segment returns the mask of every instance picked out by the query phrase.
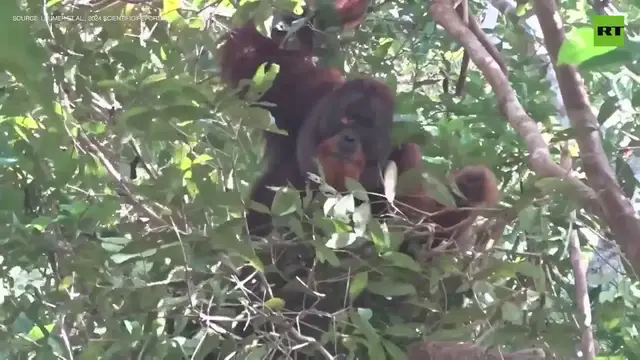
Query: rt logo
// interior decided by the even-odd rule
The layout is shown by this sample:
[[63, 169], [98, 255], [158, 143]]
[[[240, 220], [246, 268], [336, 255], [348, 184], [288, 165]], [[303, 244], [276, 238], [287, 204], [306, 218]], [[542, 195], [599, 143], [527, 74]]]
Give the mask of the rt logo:
[[609, 46], [620, 47], [624, 46], [625, 34], [625, 25], [624, 16], [594, 16], [594, 46]]

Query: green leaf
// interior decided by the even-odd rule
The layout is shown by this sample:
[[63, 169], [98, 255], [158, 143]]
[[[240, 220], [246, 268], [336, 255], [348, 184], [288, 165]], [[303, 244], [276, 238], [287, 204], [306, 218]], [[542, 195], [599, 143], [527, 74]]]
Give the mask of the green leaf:
[[254, 347], [253, 347], [249, 354], [248, 355], [247, 354], [245, 359], [248, 360], [262, 360], [266, 358], [269, 351], [269, 349], [264, 345], [258, 345]]
[[13, 324], [13, 331], [17, 333], [26, 333], [30, 331], [31, 331], [34, 326], [34, 322], [23, 312], [20, 312], [16, 318]]
[[[38, 341], [44, 338], [45, 337], [45, 333], [42, 328], [38, 326], [34, 326], [28, 333], [27, 336], [30, 340], [34, 341]], [[48, 324], [43, 326], [50, 335], [55, 328], [55, 324]]]
[[85, 213], [90, 205], [89, 203], [78, 201], [74, 201], [74, 202], [67, 204], [61, 204], [60, 206], [60, 210], [63, 211], [67, 212], [71, 215], [75, 217], [77, 217]]
[[381, 342], [376, 341], [378, 342], [371, 342], [367, 343], [368, 359], [371, 360], [386, 360], [386, 355], [383, 348], [380, 343]]
[[313, 243], [316, 253], [316, 257], [318, 261], [322, 263], [327, 262], [334, 267], [340, 267], [340, 261], [333, 250], [323, 244], [316, 242]]
[[502, 317], [503, 319], [516, 325], [522, 324], [522, 311], [519, 306], [512, 302], [507, 301], [502, 304], [501, 309]]
[[583, 27], [581, 28], [573, 28], [566, 36], [565, 41], [560, 48], [557, 61], [558, 65], [577, 65], [587, 60], [614, 50], [617, 48], [613, 47], [594, 46], [594, 29], [591, 27]]
[[68, 290], [71, 286], [73, 282], [73, 277], [71, 276], [65, 276], [60, 282], [58, 286], [58, 290], [60, 291], [64, 290]]
[[357, 199], [363, 201], [369, 201], [368, 193], [367, 192], [365, 188], [357, 181], [353, 179], [347, 177], [345, 180], [345, 186], [348, 192], [352, 193], [356, 200]]
[[372, 317], [372, 313], [370, 309], [362, 308], [357, 308], [357, 311], [350, 311], [349, 316], [352, 324], [363, 334], [364, 334], [367, 340], [367, 345], [372, 345], [376, 344], [380, 351], [384, 353], [384, 351], [379, 343], [380, 339], [376, 329], [369, 323], [369, 319]]
[[325, 245], [332, 249], [338, 249], [346, 247], [354, 243], [358, 238], [357, 234], [345, 232], [341, 232], [339, 233], [333, 233], [330, 238]]
[[383, 338], [382, 343], [383, 345], [388, 354], [391, 356], [391, 359], [396, 360], [406, 360], [407, 358], [406, 353], [395, 344]]
[[477, 306], [472, 306], [472, 307], [453, 310], [453, 311], [450, 310], [444, 317], [443, 322], [450, 324], [459, 324], [476, 321], [482, 319], [486, 319], [487, 315], [484, 311]]
[[397, 337], [407, 338], [411, 339], [420, 337], [419, 329], [419, 325], [413, 324], [415, 325], [405, 324], [399, 324], [393, 325], [385, 328], [384, 333], [385, 335]]
[[367, 287], [368, 281], [368, 272], [364, 271], [357, 274], [353, 277], [350, 283], [349, 291], [349, 295], [352, 300], [361, 294], [363, 290]]
[[186, 103], [181, 103], [163, 106], [158, 106], [154, 108], [154, 109], [158, 115], [169, 119], [173, 118], [178, 119], [183, 122], [188, 120], [192, 120], [197, 121], [201, 119], [209, 117], [211, 114], [208, 108], [195, 105], [190, 102]]
[[31, 221], [33, 222], [29, 223], [31, 224], [27, 224], [25, 228], [30, 229], [35, 229], [39, 231], [40, 232], [44, 232], [49, 225], [54, 222], [54, 219], [50, 217], [45, 216], [41, 216]]
[[634, 53], [626, 46], [625, 46], [606, 53], [586, 60], [579, 64], [578, 69], [582, 72], [586, 72], [593, 71], [602, 72], [606, 71], [617, 72], [625, 65], [630, 64], [634, 61]]
[[388, 252], [384, 254], [383, 253], [382, 258], [391, 262], [393, 266], [404, 268], [411, 270], [415, 272], [421, 272], [421, 268], [414, 259], [410, 256], [406, 254], [398, 252]]
[[264, 93], [270, 89], [275, 79], [279, 72], [280, 68], [279, 64], [270, 64], [269, 68], [270, 69], [266, 70], [266, 63], [263, 63], [256, 71], [254, 75], [248, 92], [245, 97], [250, 102], [256, 101], [261, 98]]
[[285, 300], [282, 299], [277, 297], [275, 297], [268, 300], [264, 302], [264, 307], [277, 312], [284, 310], [285, 306]]
[[163, 72], [159, 73], [153, 74], [148, 77], [142, 81], [142, 85], [150, 85], [166, 79], [167, 79], [167, 74]]
[[118, 121], [126, 124], [134, 128], [143, 132], [148, 131], [151, 126], [154, 115], [154, 110], [147, 107], [134, 107], [129, 109], [128, 109], [119, 117]]
[[101, 80], [96, 82], [95, 86], [102, 89], [112, 89], [125, 94], [129, 92], [132, 92], [136, 91], [136, 87], [134, 85], [130, 84], [126, 81], [120, 80], [111, 80], [107, 79], [105, 80]]
[[181, 6], [181, 0], [163, 0], [163, 5], [162, 18], [167, 22], [171, 23], [181, 18], [181, 17], [178, 11]]
[[597, 122], [601, 125], [613, 115], [618, 109], [617, 105], [618, 101], [617, 97], [609, 96], [605, 100], [601, 106], [597, 118]]
[[336, 199], [338, 200], [332, 206], [328, 206], [332, 203], [329, 198], [324, 207], [325, 215], [331, 215], [343, 221], [348, 222], [349, 220], [349, 215], [355, 211], [355, 200], [353, 195], [349, 194]]
[[512, 264], [517, 272], [525, 276], [530, 277], [534, 279], [538, 279], [544, 277], [544, 272], [540, 266], [528, 261], [519, 262]]
[[271, 211], [273, 215], [281, 216], [294, 213], [298, 209], [300, 209], [302, 205], [299, 193], [289, 188], [283, 188], [276, 191], [271, 207]]
[[[432, 176], [424, 176], [426, 180], [428, 192], [429, 196], [438, 202], [446, 207], [454, 208], [456, 207], [456, 203], [452, 193], [447, 185]], [[452, 185], [455, 186], [455, 184]]]
[[532, 205], [520, 211], [518, 218], [519, 218], [519, 227], [524, 231], [533, 231], [540, 222], [541, 211], [539, 207], [537, 207]]
[[412, 168], [402, 173], [396, 179], [397, 169], [397, 163], [395, 168], [392, 164], [385, 169], [385, 176], [389, 177], [385, 179], [385, 187], [388, 187], [391, 191], [395, 185], [395, 194], [390, 194], [391, 197], [395, 197], [412, 194], [416, 188], [424, 182], [421, 170], [417, 168]]
[[380, 39], [378, 47], [374, 50], [374, 56], [380, 58], [382, 58], [386, 56], [394, 42], [394, 40], [390, 38], [383, 38], [385, 39]]
[[123, 249], [127, 244], [131, 242], [131, 239], [124, 237], [98, 237], [102, 242], [101, 244], [102, 248], [109, 252], [113, 252], [116, 253]]
[[380, 281], [370, 282], [368, 283], [367, 288], [370, 292], [387, 297], [393, 297], [411, 295], [415, 294], [416, 290], [414, 286], [410, 284], [404, 283], [400, 283], [395, 281], [387, 280]]
[[358, 236], [362, 236], [365, 234], [367, 227], [370, 222], [372, 218], [371, 210], [371, 206], [368, 202], [364, 202], [356, 207], [352, 216], [352, 219], [354, 227], [354, 231]]

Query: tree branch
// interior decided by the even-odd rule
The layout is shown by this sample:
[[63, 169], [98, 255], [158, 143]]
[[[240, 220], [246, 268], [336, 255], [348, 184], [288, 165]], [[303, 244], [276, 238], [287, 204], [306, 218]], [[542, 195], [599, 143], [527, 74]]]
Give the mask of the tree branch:
[[[606, 199], [605, 203], [614, 202], [620, 211], [610, 212], [616, 207], [606, 207], [608, 214], [603, 211], [603, 201], [598, 201], [596, 194], [592, 189], [552, 160], [548, 145], [542, 137], [535, 120], [530, 117], [519, 102], [513, 89], [497, 64], [470, 30], [464, 25], [454, 9], [450, 0], [433, 0], [430, 6], [430, 13], [436, 21], [468, 51], [471, 59], [484, 75], [497, 95], [499, 105], [508, 122], [527, 144], [529, 155], [530, 167], [538, 176], [559, 178], [563, 179], [574, 187], [582, 200], [582, 205], [591, 213], [601, 218], [605, 219], [616, 235], [623, 250], [636, 269], [640, 271], [640, 242], [636, 247], [624, 235], [628, 229], [637, 229], [630, 234], [640, 234], [640, 226], [633, 217], [634, 213], [632, 207], [629, 214], [624, 203], [626, 199], [612, 193], [606, 194], [599, 194], [601, 199]], [[565, 99], [567, 108], [575, 108]], [[605, 189], [596, 187], [600, 191]]]
[[569, 239], [570, 253], [570, 257], [574, 274], [575, 288], [575, 294], [580, 314], [579, 318], [581, 321], [579, 325], [582, 331], [581, 340], [581, 344], [582, 358], [586, 360], [596, 360], [595, 344], [591, 321], [591, 307], [589, 299], [588, 288], [586, 277], [587, 265], [580, 248], [579, 238], [574, 229], [568, 235]]
[[640, 233], [640, 220], [629, 200], [624, 196], [602, 146], [602, 141], [596, 116], [592, 110], [582, 80], [575, 67], [566, 65], [557, 65], [558, 50], [565, 39], [562, 25], [554, 0], [536, 0], [534, 6], [544, 37], [544, 42], [549, 54], [552, 58], [562, 97], [572, 126], [576, 131], [576, 137], [584, 170], [589, 184], [597, 193], [597, 199], [604, 212], [604, 218], [614, 235], [616, 241], [637, 273], [640, 271], [640, 243], [637, 238]]
[[538, 176], [564, 178], [577, 188], [583, 198], [589, 201], [595, 199], [595, 192], [578, 179], [570, 175], [552, 160], [547, 144], [538, 129], [537, 124], [526, 112], [519, 102], [513, 89], [497, 64], [472, 33], [460, 20], [448, 0], [434, 0], [430, 7], [430, 11], [435, 20], [451, 35], [457, 39], [470, 54], [471, 59], [483, 73], [496, 93], [501, 110], [510, 124], [526, 142], [528, 147], [530, 164]]
[[[569, 242], [570, 258], [574, 275], [575, 289], [575, 296], [581, 316], [581, 320], [580, 327], [582, 331], [581, 340], [581, 345], [582, 357], [586, 360], [595, 360], [596, 356], [595, 343], [593, 334], [591, 309], [586, 275], [588, 266], [581, 250], [577, 232], [571, 224], [567, 234]], [[571, 157], [569, 153], [568, 147], [565, 143], [562, 147], [561, 159], [560, 162], [565, 170], [571, 171], [573, 167]], [[575, 221], [577, 212], [574, 209], [571, 213], [572, 225]]]

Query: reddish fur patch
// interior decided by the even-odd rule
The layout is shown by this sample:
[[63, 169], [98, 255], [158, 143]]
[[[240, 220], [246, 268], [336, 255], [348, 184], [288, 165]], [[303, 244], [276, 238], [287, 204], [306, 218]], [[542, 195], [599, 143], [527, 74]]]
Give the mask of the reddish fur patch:
[[362, 149], [358, 149], [349, 160], [338, 159], [335, 155], [338, 151], [338, 145], [339, 137], [335, 136], [325, 140], [318, 146], [317, 151], [319, 161], [323, 169], [325, 176], [325, 181], [337, 190], [342, 191], [346, 190], [345, 183], [345, 178], [348, 177], [359, 181], [361, 175], [364, 170], [366, 161]]
[[416, 144], [411, 143], [403, 145], [402, 156], [398, 159], [393, 159], [396, 161], [398, 168], [400, 172], [404, 172], [410, 169], [415, 168], [422, 168], [422, 153], [420, 147]]
[[[224, 43], [217, 51], [223, 79], [232, 86], [237, 86], [244, 79], [251, 79], [262, 63], [277, 64], [281, 67], [271, 87], [258, 100], [276, 105], [268, 108], [278, 127], [288, 132], [289, 138], [266, 133], [265, 157], [273, 161], [271, 167], [263, 173], [252, 191], [251, 199], [270, 207], [274, 194], [265, 185], [283, 185], [296, 181], [301, 174], [292, 174], [284, 169], [298, 161], [296, 143], [290, 139], [297, 139], [305, 121], [311, 121], [313, 127], [323, 126], [326, 119], [317, 116], [313, 117], [313, 109], [330, 94], [346, 86], [366, 96], [372, 96], [381, 104], [377, 107], [392, 114], [393, 104], [393, 92], [384, 83], [371, 79], [356, 79], [347, 82], [340, 71], [316, 66], [304, 51], [282, 50], [277, 42], [260, 34], [251, 22], [228, 33]], [[316, 154], [325, 170], [328, 182], [337, 189], [344, 190], [344, 177], [350, 177], [360, 181], [366, 163], [362, 148], [346, 161], [335, 158], [333, 149], [337, 146], [336, 140], [330, 139], [316, 148]], [[368, 2], [364, 0], [341, 0], [336, 5], [343, 21], [358, 21], [365, 13]], [[270, 217], [266, 216], [259, 217], [250, 211], [247, 220], [250, 233], [260, 235], [255, 230], [259, 225], [267, 229], [263, 233], [270, 231]], [[341, 106], [340, 97], [333, 96], [326, 106]], [[374, 126], [387, 126], [378, 122], [387, 121], [386, 116], [376, 120]], [[302, 160], [311, 162], [311, 158]], [[388, 136], [387, 132], [380, 135]]]
[[466, 197], [472, 206], [495, 206], [499, 201], [500, 197], [497, 179], [491, 170], [484, 166], [467, 166], [453, 173], [452, 178], [460, 190]]
[[[461, 201], [461, 207], [488, 207], [493, 206], [499, 202], [499, 194], [498, 181], [491, 170], [483, 166], [468, 166], [453, 173], [450, 179], [456, 184], [466, 199]], [[418, 220], [426, 215], [437, 213], [437, 215], [430, 217], [429, 221], [439, 225], [443, 228], [451, 228], [474, 215], [469, 210], [445, 209], [445, 206], [428, 196], [427, 192], [423, 185], [419, 184], [409, 192], [410, 196], [403, 195], [398, 197], [396, 207], [413, 220]], [[407, 144], [402, 147], [401, 151], [391, 158], [398, 164], [398, 173], [401, 174], [413, 168], [422, 169], [422, 154], [420, 148], [415, 144]]]
[[259, 100], [277, 105], [268, 109], [276, 120], [278, 127], [288, 132], [290, 136], [296, 136], [304, 120], [320, 100], [337, 87], [345, 83], [344, 77], [339, 70], [318, 67], [302, 52], [280, 49], [278, 43], [260, 34], [251, 22], [242, 27], [234, 30], [227, 34], [226, 40], [219, 50], [218, 55], [222, 72], [222, 77], [233, 86], [237, 86], [241, 80], [252, 78], [259, 67], [264, 63], [274, 63], [280, 65], [280, 70], [270, 88]]
[[361, 24], [365, 17], [369, 2], [368, 0], [336, 0], [335, 6], [336, 10], [340, 17], [340, 20], [344, 28], [348, 30], [354, 30]]

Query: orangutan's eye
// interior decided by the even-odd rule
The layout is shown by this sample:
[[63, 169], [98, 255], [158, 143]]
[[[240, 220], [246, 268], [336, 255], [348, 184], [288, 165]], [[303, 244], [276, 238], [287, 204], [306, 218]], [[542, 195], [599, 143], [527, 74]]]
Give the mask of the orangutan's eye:
[[369, 128], [373, 126], [374, 122], [370, 109], [357, 106], [362, 104], [352, 104], [345, 112], [345, 114], [348, 119], [356, 125]]

